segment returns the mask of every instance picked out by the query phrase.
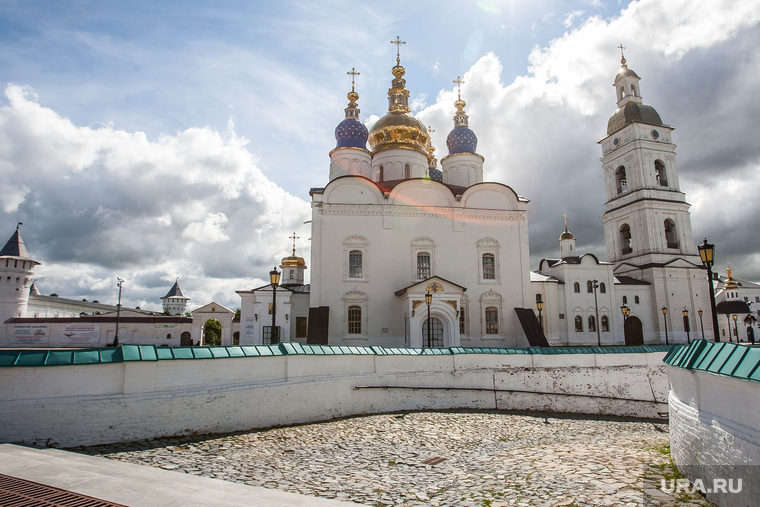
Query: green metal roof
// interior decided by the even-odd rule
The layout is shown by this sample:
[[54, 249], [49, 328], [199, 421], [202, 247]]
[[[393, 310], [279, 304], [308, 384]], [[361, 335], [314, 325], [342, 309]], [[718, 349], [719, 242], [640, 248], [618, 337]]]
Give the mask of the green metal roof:
[[607, 354], [661, 352], [669, 352], [668, 357], [687, 348], [683, 347], [658, 345], [654, 346], [620, 347], [574, 347], [484, 348], [462, 347], [440, 348], [414, 348], [371, 346], [366, 347], [351, 346], [308, 345], [292, 342], [277, 345], [194, 347], [163, 347], [151, 345], [124, 345], [114, 348], [70, 349], [0, 349], [0, 367], [26, 366], [30, 367], [117, 363], [139, 361], [185, 360], [202, 359], [313, 355], [406, 355], [411, 356], [481, 354], [497, 354], [502, 355], [525, 354], [545, 355], [566, 354]]
[[724, 342], [714, 343], [703, 340], [697, 340], [688, 346], [681, 346], [674, 349], [664, 358], [664, 362], [670, 366], [716, 374], [735, 378], [760, 382], [760, 348], [747, 345]]

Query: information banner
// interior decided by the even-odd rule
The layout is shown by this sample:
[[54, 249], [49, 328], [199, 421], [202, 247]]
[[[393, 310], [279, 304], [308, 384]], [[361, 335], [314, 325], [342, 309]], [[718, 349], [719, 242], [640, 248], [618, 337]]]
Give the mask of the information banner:
[[77, 323], [63, 324], [61, 335], [61, 341], [65, 344], [83, 344], [81, 343], [96, 344], [100, 342], [100, 324], [86, 323], [77, 324]]
[[48, 324], [13, 324], [11, 329], [10, 344], [15, 345], [30, 345], [49, 344], [50, 340], [50, 329]]

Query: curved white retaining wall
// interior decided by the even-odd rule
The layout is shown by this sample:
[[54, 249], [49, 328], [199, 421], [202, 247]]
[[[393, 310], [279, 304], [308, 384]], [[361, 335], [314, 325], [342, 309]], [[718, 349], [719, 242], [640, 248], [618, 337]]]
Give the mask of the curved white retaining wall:
[[[287, 356], [248, 358], [141, 361], [107, 364], [0, 368], [0, 441], [39, 445], [76, 446], [185, 434], [221, 433], [325, 420], [347, 416], [398, 411], [452, 409], [549, 411], [646, 417], [655, 418], [666, 409], [668, 384], [663, 362], [664, 352], [651, 353], [530, 355], [468, 354], [432, 356], [379, 355]], [[507, 390], [560, 393], [552, 395], [511, 392]], [[355, 389], [359, 386], [395, 386], [387, 388]], [[594, 398], [587, 395], [640, 400]]]
[[671, 450], [672, 459], [683, 475], [693, 481], [700, 478], [707, 488], [713, 488], [715, 480], [723, 480], [735, 490], [739, 487], [738, 480], [742, 480], [740, 492], [723, 494], [708, 493], [706, 497], [721, 506], [745, 506], [756, 505], [760, 496], [760, 383], [698, 371], [668, 366], [667, 370], [671, 385], [669, 404]]

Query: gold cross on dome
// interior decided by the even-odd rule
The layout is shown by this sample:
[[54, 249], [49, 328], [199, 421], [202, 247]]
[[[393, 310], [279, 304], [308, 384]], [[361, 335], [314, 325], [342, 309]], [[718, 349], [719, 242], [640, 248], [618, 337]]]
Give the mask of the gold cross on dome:
[[567, 218], [570, 216], [565, 213], [560, 216], [564, 218], [564, 224], [566, 230], [567, 228]]
[[352, 71], [348, 72], [347, 71], [347, 75], [352, 75], [352, 91], [355, 91], [355, 76], [360, 75], [360, 73], [355, 71], [355, 68], [352, 68]]
[[461, 80], [460, 76], [457, 76], [457, 79], [452, 81], [453, 83], [457, 84], [458, 94], [458, 99], [461, 100], [461, 84], [464, 84], [464, 82], [465, 81]]
[[397, 36], [395, 41], [390, 41], [391, 44], [393, 44], [397, 45], [397, 62], [400, 62], [400, 45], [404, 44], [405, 46], [406, 42], [405, 41], [401, 41], [399, 36]]
[[296, 245], [295, 243], [296, 239], [300, 239], [300, 237], [296, 236], [296, 234], [294, 231], [293, 236], [291, 236], [288, 238], [293, 240], [293, 256], [295, 256], [296, 249]]
[[621, 59], [625, 61], [624, 52], [625, 47], [621, 44], [616, 48], [619, 48], [621, 51]]

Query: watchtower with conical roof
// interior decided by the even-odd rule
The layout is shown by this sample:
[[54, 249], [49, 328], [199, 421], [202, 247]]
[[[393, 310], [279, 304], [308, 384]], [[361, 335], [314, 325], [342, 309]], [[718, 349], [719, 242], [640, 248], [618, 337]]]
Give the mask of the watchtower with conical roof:
[[0, 323], [10, 318], [25, 317], [29, 295], [29, 289], [32, 282], [33, 270], [40, 263], [32, 259], [26, 249], [18, 228], [23, 224], [19, 223], [15, 231], [0, 252]]
[[190, 298], [185, 297], [178, 283], [178, 278], [165, 296], [161, 298], [163, 307], [165, 313], [169, 313], [171, 315], [184, 315], [187, 309], [187, 305], [190, 299]]

